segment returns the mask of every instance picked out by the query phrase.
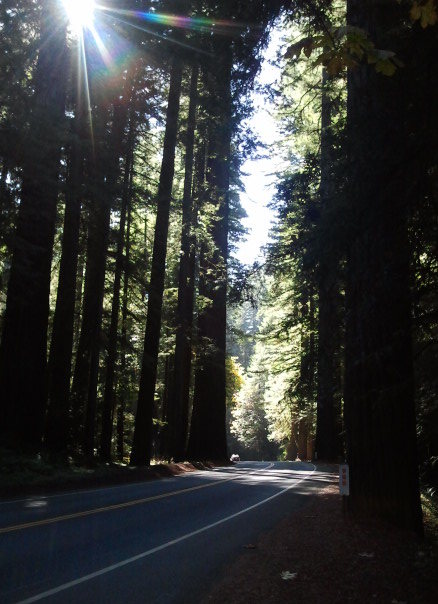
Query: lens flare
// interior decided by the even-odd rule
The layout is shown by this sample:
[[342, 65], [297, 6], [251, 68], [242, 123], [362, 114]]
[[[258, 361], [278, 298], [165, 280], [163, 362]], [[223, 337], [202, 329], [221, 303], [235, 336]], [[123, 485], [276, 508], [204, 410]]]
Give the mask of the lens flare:
[[69, 21], [71, 29], [75, 34], [80, 35], [84, 29], [89, 28], [93, 25], [94, 17], [96, 6], [94, 0], [62, 0], [63, 5]]
[[171, 14], [156, 13], [130, 10], [112, 8], [101, 6], [99, 8], [111, 14], [134, 19], [164, 26], [185, 29], [203, 33], [208, 32], [215, 32], [219, 34], [225, 34], [230, 33], [234, 30], [242, 30], [247, 28], [256, 29], [261, 27], [257, 25], [244, 23], [229, 20], [215, 19], [203, 17], [196, 17], [182, 16]]

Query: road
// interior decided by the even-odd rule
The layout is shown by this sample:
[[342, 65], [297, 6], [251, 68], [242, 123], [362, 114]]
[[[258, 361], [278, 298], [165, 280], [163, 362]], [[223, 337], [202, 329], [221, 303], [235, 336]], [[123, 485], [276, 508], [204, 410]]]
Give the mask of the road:
[[305, 506], [313, 492], [319, 489], [324, 478], [311, 463], [291, 462], [241, 462], [232, 467], [192, 473], [156, 481], [10, 501], [0, 502], [0, 600], [3, 604], [41, 602], [54, 603], [197, 604], [247, 544], [253, 542], [263, 532], [270, 529], [286, 515]]

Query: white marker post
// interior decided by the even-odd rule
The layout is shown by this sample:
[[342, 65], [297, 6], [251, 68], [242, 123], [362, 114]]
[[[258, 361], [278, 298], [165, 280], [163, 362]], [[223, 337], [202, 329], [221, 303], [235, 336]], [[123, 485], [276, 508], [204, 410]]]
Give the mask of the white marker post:
[[339, 467], [339, 491], [342, 496], [343, 508], [343, 514], [345, 518], [347, 511], [347, 502], [346, 497], [350, 495], [349, 484], [349, 464], [341, 464]]
[[347, 497], [350, 493], [349, 488], [349, 468], [348, 464], [341, 464], [339, 467], [339, 486], [340, 494]]

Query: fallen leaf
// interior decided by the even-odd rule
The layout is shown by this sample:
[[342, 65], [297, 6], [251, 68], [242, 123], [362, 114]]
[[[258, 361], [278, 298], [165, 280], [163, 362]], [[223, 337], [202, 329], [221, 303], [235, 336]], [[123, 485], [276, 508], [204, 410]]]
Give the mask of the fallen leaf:
[[364, 552], [357, 554], [361, 557], [366, 558], [374, 558], [374, 553], [371, 553]]
[[298, 573], [293, 573], [289, 571], [283, 571], [281, 574], [281, 578], [284, 580], [294, 580], [297, 576]]

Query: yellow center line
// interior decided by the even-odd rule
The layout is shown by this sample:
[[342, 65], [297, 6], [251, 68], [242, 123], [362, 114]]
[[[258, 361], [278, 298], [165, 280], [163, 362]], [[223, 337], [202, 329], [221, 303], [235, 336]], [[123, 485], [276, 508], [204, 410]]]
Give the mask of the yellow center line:
[[47, 525], [63, 521], [89, 516], [95, 514], [126, 508], [154, 501], [195, 491], [214, 486], [238, 479], [242, 475], [238, 475], [231, 478], [215, 481], [209, 483], [158, 495], [141, 499], [133, 500], [118, 504], [97, 508], [60, 516], [5, 527], [0, 529], [0, 534], [3, 534], [40, 526]]

